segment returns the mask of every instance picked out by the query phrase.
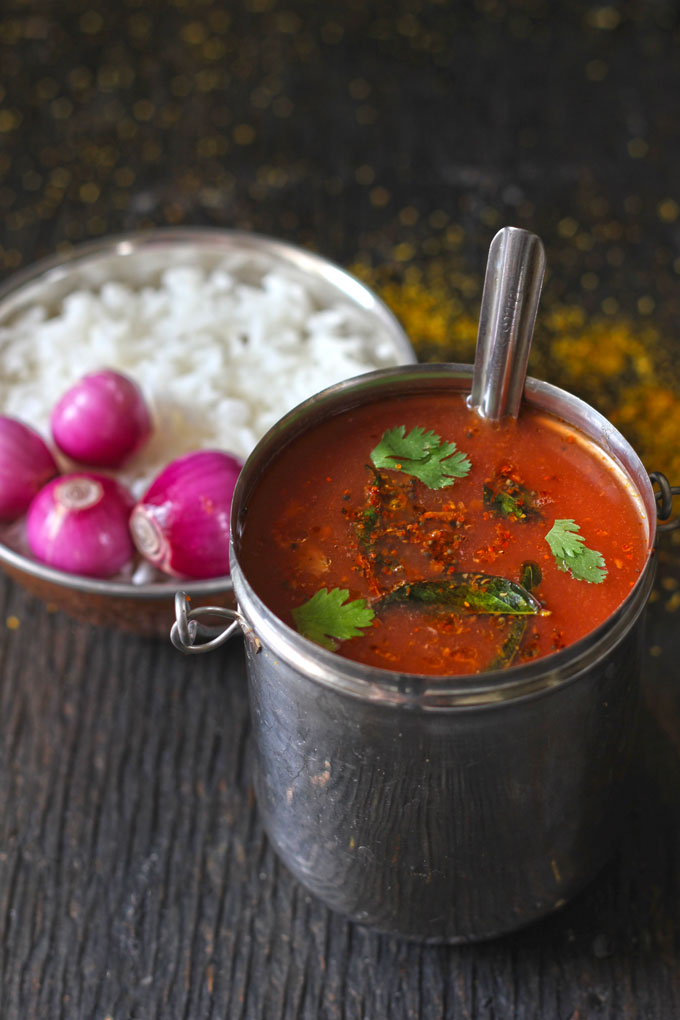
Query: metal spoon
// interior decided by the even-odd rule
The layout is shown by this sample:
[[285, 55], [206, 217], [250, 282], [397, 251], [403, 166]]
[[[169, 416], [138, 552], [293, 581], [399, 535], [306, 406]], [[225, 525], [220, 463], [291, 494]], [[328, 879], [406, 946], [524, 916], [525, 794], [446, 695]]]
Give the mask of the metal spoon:
[[482, 416], [492, 421], [508, 416], [517, 418], [522, 398], [533, 332], [545, 269], [545, 254], [542, 242], [538, 236], [520, 228], [504, 227], [496, 234], [490, 246], [481, 306], [471, 393], [467, 403]]

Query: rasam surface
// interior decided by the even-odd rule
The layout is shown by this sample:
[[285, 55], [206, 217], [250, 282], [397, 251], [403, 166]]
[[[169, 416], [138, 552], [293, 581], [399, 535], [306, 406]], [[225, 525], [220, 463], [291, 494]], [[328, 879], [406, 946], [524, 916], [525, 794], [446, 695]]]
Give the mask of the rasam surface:
[[259, 597], [287, 624], [350, 659], [401, 672], [440, 675], [471, 674], [545, 656], [583, 637], [610, 616], [635, 584], [646, 560], [648, 525], [634, 485], [608, 455], [574, 428], [544, 412], [525, 407], [519, 419], [491, 424], [467, 408], [463, 394], [438, 391], [387, 398], [337, 414], [296, 438], [277, 455], [251, 493], [244, 517], [240, 558], [246, 576]]

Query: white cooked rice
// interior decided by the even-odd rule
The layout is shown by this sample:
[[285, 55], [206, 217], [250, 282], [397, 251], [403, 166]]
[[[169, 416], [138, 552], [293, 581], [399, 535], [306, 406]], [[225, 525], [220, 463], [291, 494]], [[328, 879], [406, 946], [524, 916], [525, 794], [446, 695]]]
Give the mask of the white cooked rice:
[[212, 271], [188, 265], [166, 269], [156, 284], [137, 288], [117, 282], [106, 283], [98, 290], [79, 290], [68, 295], [57, 310], [34, 306], [0, 329], [0, 411], [29, 423], [50, 440], [49, 416], [58, 398], [87, 372], [109, 367], [126, 373], [141, 386], [154, 418], [154, 433], [146, 445], [117, 475], [139, 498], [162, 467], [177, 456], [202, 448], [220, 448], [244, 459], [270, 426], [296, 404], [329, 385], [350, 376], [399, 363], [400, 357], [386, 326], [379, 328], [348, 301], [322, 305], [310, 290], [275, 267], [254, 283], [244, 260], [242, 274], [234, 257]]

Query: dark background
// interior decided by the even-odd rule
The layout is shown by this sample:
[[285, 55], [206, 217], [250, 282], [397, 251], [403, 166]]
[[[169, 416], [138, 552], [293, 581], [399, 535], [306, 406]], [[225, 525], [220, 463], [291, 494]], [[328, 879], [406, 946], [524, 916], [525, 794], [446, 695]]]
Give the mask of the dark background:
[[[260, 0], [233, 3], [129, 0], [108, 6], [68, 0], [4, 0], [0, 13], [0, 267], [2, 275], [92, 237], [162, 225], [208, 225], [257, 230], [308, 246], [352, 269], [377, 288], [403, 320], [422, 358], [470, 360], [488, 242], [505, 223], [529, 228], [544, 237], [549, 265], [531, 371], [574, 390], [602, 409], [630, 436], [648, 465], [680, 481], [680, 381], [677, 332], [680, 309], [680, 18], [676, 3], [495, 2]], [[0, 582], [0, 1011], [1, 1020], [161, 1020], [216, 1018], [400, 1018], [665, 1020], [680, 1014], [680, 717], [679, 670], [680, 544], [661, 536], [659, 576], [649, 615], [642, 740], [627, 830], [617, 857], [589, 888], [560, 914], [496, 943], [456, 948], [409, 945], [348, 924], [305, 894], [277, 863], [260, 829], [252, 797], [252, 765], [241, 651], [237, 646], [197, 661], [183, 659], [166, 643], [75, 623], [5, 581]]]

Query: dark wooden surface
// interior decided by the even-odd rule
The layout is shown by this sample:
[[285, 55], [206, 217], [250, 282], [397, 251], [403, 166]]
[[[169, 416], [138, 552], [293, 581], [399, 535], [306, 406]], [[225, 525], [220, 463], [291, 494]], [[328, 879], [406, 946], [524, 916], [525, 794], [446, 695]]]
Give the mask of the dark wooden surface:
[[[386, 266], [397, 283], [443, 262], [444, 283], [474, 314], [486, 248], [496, 228], [510, 222], [543, 234], [551, 268], [543, 308], [577, 305], [638, 337], [671, 395], [668, 414], [676, 416], [680, 247], [679, 22], [674, 3], [580, 4], [527, 0], [469, 3], [267, 0], [96, 5], [10, 0], [0, 10], [0, 268], [4, 275], [52, 251], [98, 235], [161, 224], [208, 224], [258, 230], [313, 247], [344, 265]], [[241, 647], [186, 661], [168, 644], [75, 623], [3, 579], [0, 583], [0, 1012], [2, 1020], [174, 1020], [292, 1018], [422, 1020], [668, 1020], [680, 1014], [680, 721], [678, 603], [680, 547], [665, 535], [660, 545], [659, 583], [650, 607], [641, 742], [627, 830], [616, 858], [564, 911], [526, 930], [488, 944], [451, 948], [403, 943], [348, 924], [307, 895], [277, 862], [260, 828], [252, 792], [252, 752]], [[674, 468], [677, 449], [647, 467]], [[560, 369], [547, 351], [539, 351], [549, 372]]]

